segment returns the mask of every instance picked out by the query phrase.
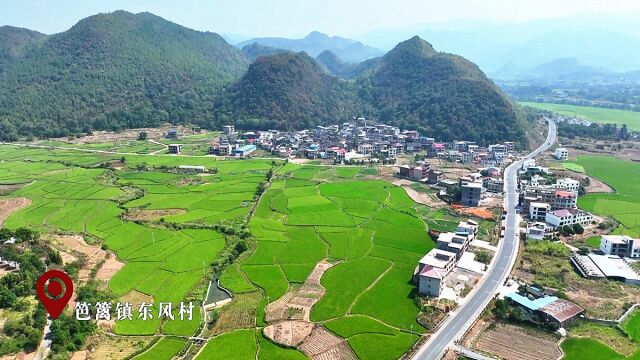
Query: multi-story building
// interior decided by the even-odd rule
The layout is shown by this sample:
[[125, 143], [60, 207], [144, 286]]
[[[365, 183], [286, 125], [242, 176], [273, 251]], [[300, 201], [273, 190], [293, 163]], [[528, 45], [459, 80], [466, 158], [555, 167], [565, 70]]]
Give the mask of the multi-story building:
[[563, 188], [569, 191], [575, 192], [579, 192], [580, 183], [579, 181], [569, 178], [565, 178], [557, 180], [555, 186], [559, 188]]
[[577, 208], [577, 200], [578, 196], [576, 192], [562, 191], [559, 190], [555, 192], [555, 198], [553, 204], [553, 209]]
[[622, 257], [630, 257], [635, 258], [640, 257], [640, 239], [634, 239], [626, 235], [602, 235], [600, 246], [600, 251], [606, 255], [616, 255]]
[[456, 258], [455, 254], [445, 251], [437, 249], [433, 249], [422, 258], [419, 262], [416, 272], [415, 280], [418, 286], [418, 292], [428, 296], [435, 297], [439, 296], [444, 287], [444, 280], [454, 267], [455, 266]]
[[561, 209], [548, 212], [545, 217], [545, 221], [552, 226], [558, 228], [567, 225], [572, 226], [570, 225], [578, 224], [585, 225], [589, 223], [593, 220], [593, 216], [590, 214], [581, 210], [572, 208], [566, 209]]
[[548, 203], [538, 202], [531, 202], [529, 206], [529, 217], [531, 220], [540, 221], [544, 221], [547, 214], [551, 209], [551, 207]]
[[461, 201], [462, 205], [466, 206], [477, 207], [481, 199], [483, 188], [482, 183], [472, 182], [465, 182], [461, 184]]
[[568, 150], [566, 148], [562, 147], [558, 148], [557, 148], [554, 153], [554, 157], [559, 160], [567, 160], [569, 156]]
[[235, 127], [232, 125], [227, 125], [223, 126], [223, 133], [226, 135], [234, 135], [235, 133]]
[[180, 144], [169, 144], [168, 147], [168, 153], [171, 154], [179, 154], [181, 153], [182, 145]]

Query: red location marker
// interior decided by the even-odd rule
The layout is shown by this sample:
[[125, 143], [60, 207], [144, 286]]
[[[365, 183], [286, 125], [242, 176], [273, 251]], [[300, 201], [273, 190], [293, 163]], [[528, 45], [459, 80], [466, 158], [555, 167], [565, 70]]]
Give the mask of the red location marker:
[[73, 294], [73, 284], [71, 279], [65, 272], [58, 270], [51, 270], [42, 274], [39, 278], [36, 284], [36, 292], [40, 300], [51, 317], [54, 321], [61, 314]]

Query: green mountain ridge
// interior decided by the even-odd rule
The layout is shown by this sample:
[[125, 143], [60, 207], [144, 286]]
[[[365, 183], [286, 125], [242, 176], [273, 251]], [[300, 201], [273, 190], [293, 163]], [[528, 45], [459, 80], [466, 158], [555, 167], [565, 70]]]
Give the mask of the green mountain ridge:
[[113, 129], [158, 125], [169, 121], [178, 122], [203, 121], [208, 116], [216, 91], [236, 80], [245, 72], [250, 62], [243, 54], [216, 34], [195, 31], [170, 22], [149, 13], [132, 14], [124, 11], [95, 15], [82, 20], [65, 32], [48, 36], [41, 46], [25, 55], [22, 60], [11, 65], [4, 71], [0, 88], [0, 130], [6, 139], [18, 134], [30, 134], [40, 136], [60, 136], [99, 129]]
[[[299, 129], [342, 122], [357, 116], [365, 116], [402, 127], [421, 130], [426, 135], [444, 140], [465, 139], [483, 143], [524, 139], [524, 125], [518, 118], [514, 106], [475, 64], [459, 56], [438, 52], [428, 42], [416, 37], [400, 43], [384, 56], [349, 65], [334, 53], [326, 52], [314, 59], [307, 54], [257, 46], [245, 49], [246, 55], [217, 34], [192, 30], [147, 13], [134, 14], [119, 11], [87, 17], [65, 32], [49, 36], [27, 31], [0, 28], [0, 39], [18, 39], [0, 43], [0, 49], [9, 49], [0, 78], [0, 140], [14, 140], [21, 136], [54, 137], [82, 134], [92, 131], [157, 126], [166, 122], [194, 124], [215, 130], [228, 123], [245, 129]], [[13, 34], [3, 38], [3, 32]]]

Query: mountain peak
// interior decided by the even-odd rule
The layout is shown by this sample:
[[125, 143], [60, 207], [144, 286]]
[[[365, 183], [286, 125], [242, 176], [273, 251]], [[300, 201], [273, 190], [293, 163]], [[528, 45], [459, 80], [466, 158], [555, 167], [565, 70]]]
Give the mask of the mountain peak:
[[307, 40], [316, 41], [321, 41], [326, 40], [331, 38], [326, 34], [318, 31], [312, 31], [303, 39]]
[[438, 53], [429, 42], [426, 41], [416, 35], [411, 38], [400, 43], [389, 52], [406, 52], [423, 55], [424, 56], [432, 56]]

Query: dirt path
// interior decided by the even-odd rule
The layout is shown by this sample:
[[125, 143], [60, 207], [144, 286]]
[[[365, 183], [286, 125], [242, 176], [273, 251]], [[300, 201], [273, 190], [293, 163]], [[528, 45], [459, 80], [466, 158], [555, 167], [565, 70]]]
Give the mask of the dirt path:
[[31, 204], [31, 200], [23, 197], [19, 198], [15, 198], [3, 200], [0, 200], [0, 227], [1, 229], [4, 222], [12, 213], [21, 209]]
[[265, 320], [271, 324], [264, 328], [264, 335], [275, 342], [290, 347], [295, 347], [314, 360], [348, 360], [357, 358], [346, 341], [312, 322], [309, 317], [312, 306], [323, 297], [326, 291], [320, 283], [321, 276], [330, 268], [336, 264], [324, 260], [318, 263], [303, 285], [297, 290], [290, 290], [278, 300], [268, 305]]

